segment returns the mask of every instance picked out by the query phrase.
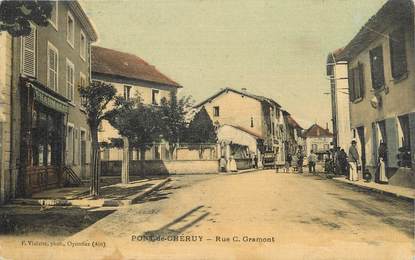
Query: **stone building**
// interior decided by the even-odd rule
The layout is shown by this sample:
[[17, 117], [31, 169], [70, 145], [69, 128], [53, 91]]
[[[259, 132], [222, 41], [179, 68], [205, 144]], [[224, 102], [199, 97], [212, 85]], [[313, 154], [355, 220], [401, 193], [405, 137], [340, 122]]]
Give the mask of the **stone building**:
[[[256, 139], [258, 144], [256, 151], [249, 151], [253, 154], [260, 154], [266, 151], [272, 151], [277, 155], [277, 160], [284, 160], [285, 155], [282, 136], [285, 129], [284, 121], [280, 105], [272, 99], [250, 93], [246, 89], [238, 90], [230, 88], [225, 88], [196, 105], [195, 108], [205, 107], [205, 108], [214, 124], [218, 127], [225, 125], [231, 126], [235, 129], [250, 134], [250, 136]], [[239, 139], [240, 145], [252, 147], [251, 142], [244, 143]], [[281, 161], [281, 164], [285, 163]]]
[[82, 107], [77, 86], [87, 84], [90, 80], [90, 43], [97, 40], [97, 33], [78, 1], [52, 1], [53, 9], [49, 25], [45, 27], [33, 26], [29, 36], [12, 38], [6, 33], [2, 33], [1, 38], [0, 56], [6, 60], [0, 60], [8, 65], [1, 71], [2, 75], [0, 83], [1, 93], [1, 110], [3, 126], [2, 135], [1, 177], [0, 181], [1, 191], [0, 196], [2, 201], [19, 196], [29, 196], [33, 193], [43, 190], [60, 186], [65, 178], [65, 167], [81, 178], [89, 178], [89, 164], [90, 136], [85, 114]]
[[[97, 46], [92, 46], [92, 80], [101, 81], [112, 84], [117, 89], [117, 95], [120, 95], [127, 99], [135, 97], [139, 97], [142, 103], [148, 105], [159, 105], [162, 98], [170, 99], [172, 95], [177, 95], [178, 90], [183, 87], [169, 78], [156, 69], [156, 68], [137, 56], [132, 54]], [[111, 140], [120, 138], [117, 130], [110, 125], [108, 121], [103, 121], [100, 127], [99, 142], [111, 143]], [[146, 151], [142, 155], [138, 155], [136, 151], [132, 151], [132, 155], [133, 159], [160, 159], [165, 152], [166, 145], [153, 145], [152, 148]], [[105, 161], [122, 160], [122, 150], [114, 148], [105, 148], [102, 153], [101, 159]], [[111, 103], [107, 109], [111, 109]]]
[[415, 59], [414, 32], [414, 2], [410, 0], [390, 0], [372, 17], [346, 46], [335, 53], [334, 58], [337, 62], [348, 63], [348, 91], [350, 110], [350, 126], [352, 138], [356, 139], [359, 147], [363, 167], [371, 171], [374, 181], [379, 178], [377, 169], [379, 157], [378, 152], [380, 142], [384, 142], [387, 147], [387, 154], [386, 165], [389, 184], [414, 187], [415, 181], [414, 171], [415, 167]]
[[333, 134], [328, 130], [328, 126], [326, 129], [316, 124], [314, 124], [306, 130], [303, 135], [304, 136], [306, 145], [305, 146], [306, 156], [310, 155], [311, 151], [317, 154], [319, 160], [323, 160], [326, 157], [330, 150], [331, 145], [333, 138]]

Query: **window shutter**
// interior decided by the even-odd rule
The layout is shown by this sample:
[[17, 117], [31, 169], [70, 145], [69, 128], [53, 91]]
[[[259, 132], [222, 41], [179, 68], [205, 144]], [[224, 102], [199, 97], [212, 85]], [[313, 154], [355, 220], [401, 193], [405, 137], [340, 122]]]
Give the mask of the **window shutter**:
[[74, 157], [73, 161], [75, 165], [78, 165], [79, 163], [79, 142], [78, 133], [79, 133], [78, 129], [74, 128]]
[[348, 77], [349, 93], [349, 99], [351, 102], [354, 101], [354, 76], [353, 71], [354, 70], [350, 69], [348, 71]]
[[49, 74], [48, 81], [48, 86], [53, 89], [55, 90], [57, 87], [57, 54], [53, 49], [49, 49], [48, 52], [49, 59], [48, 62], [49, 62], [49, 66], [48, 71], [49, 71], [48, 76]]
[[385, 119], [386, 136], [387, 154], [387, 166], [390, 167], [398, 167], [397, 159], [398, 151], [398, 143], [397, 118], [387, 118], [389, 119]]
[[363, 99], [365, 95], [364, 73], [364, 67], [362, 63], [359, 63], [358, 66], [359, 73], [360, 87], [360, 94]]
[[31, 32], [28, 36], [24, 37], [23, 36], [22, 45], [22, 70], [23, 74], [34, 77], [36, 76], [36, 37], [37, 31], [35, 26], [31, 26]]

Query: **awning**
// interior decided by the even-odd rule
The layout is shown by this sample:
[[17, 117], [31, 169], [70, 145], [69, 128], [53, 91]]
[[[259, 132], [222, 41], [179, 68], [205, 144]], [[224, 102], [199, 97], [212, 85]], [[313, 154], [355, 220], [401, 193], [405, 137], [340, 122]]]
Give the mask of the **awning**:
[[62, 113], [68, 113], [69, 109], [69, 105], [64, 102], [41, 90], [33, 84], [29, 83], [28, 83], [31, 87], [33, 91], [33, 94], [34, 100], [40, 103], [45, 106]]

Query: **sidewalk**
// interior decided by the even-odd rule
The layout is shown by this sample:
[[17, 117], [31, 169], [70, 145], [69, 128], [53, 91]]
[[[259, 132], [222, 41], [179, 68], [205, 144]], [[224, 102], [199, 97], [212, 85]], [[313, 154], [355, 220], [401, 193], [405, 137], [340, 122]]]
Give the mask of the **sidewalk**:
[[411, 200], [415, 200], [415, 193], [414, 189], [397, 186], [390, 185], [386, 184], [380, 184], [373, 182], [366, 182], [363, 180], [355, 181], [351, 181], [347, 179], [344, 177], [336, 177], [332, 179], [338, 182], [345, 183], [359, 187], [365, 189], [371, 190], [376, 192], [388, 194], [397, 197], [399, 197]]
[[136, 181], [132, 181], [128, 184], [123, 184], [119, 183], [113, 184], [108, 184], [101, 187], [100, 191], [100, 195], [98, 199], [91, 198], [89, 195], [89, 187], [82, 186], [80, 187], [69, 187], [49, 190], [35, 194], [33, 194], [32, 198], [24, 198], [16, 199], [11, 202], [14, 204], [50, 206], [69, 206], [92, 207], [100, 207], [111, 206], [113, 207], [131, 205], [150, 193], [158, 189], [172, 179], [165, 177], [158, 177], [156, 178], [144, 178]]

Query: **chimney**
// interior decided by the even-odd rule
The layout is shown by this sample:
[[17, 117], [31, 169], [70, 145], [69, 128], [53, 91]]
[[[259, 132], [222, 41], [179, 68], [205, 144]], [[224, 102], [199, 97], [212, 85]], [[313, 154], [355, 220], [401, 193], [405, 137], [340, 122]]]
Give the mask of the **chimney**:
[[326, 130], [329, 130], [329, 126], [327, 121], [326, 124]]

